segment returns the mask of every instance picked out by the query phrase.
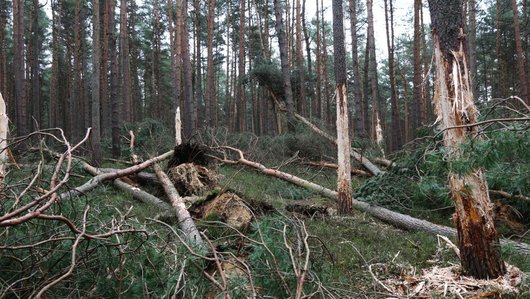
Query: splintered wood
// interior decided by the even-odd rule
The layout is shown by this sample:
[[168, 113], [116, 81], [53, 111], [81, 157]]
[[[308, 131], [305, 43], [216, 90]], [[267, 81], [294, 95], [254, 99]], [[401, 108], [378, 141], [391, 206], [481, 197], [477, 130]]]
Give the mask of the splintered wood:
[[[393, 298], [396, 296], [408, 298], [432, 298], [432, 296], [440, 296], [454, 298], [482, 298], [512, 294], [517, 294], [519, 291], [518, 287], [526, 275], [516, 267], [507, 264], [507, 273], [499, 278], [487, 280], [483, 279], [477, 279], [462, 275], [461, 266], [457, 265], [442, 266], [436, 265], [431, 268], [423, 269], [421, 275], [418, 275], [415, 268], [402, 269], [400, 277], [391, 277], [381, 281], [375, 277], [377, 283], [383, 286], [384, 291], [392, 293]], [[446, 248], [454, 250], [457, 255], [459, 254], [458, 249], [449, 239], [444, 237], [440, 238], [446, 243]]]

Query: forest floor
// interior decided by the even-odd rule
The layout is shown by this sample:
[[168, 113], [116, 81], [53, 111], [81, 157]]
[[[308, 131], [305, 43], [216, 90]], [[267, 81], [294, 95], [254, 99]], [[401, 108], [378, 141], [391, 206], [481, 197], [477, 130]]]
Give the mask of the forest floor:
[[[253, 215], [250, 223], [237, 228], [227, 225], [225, 211], [209, 208], [215, 211], [195, 221], [205, 240], [203, 248], [189, 246], [178, 230], [178, 222], [164, 210], [139, 201], [109, 184], [102, 184], [92, 191], [72, 200], [65, 201], [50, 209], [55, 215], [63, 215], [78, 227], [82, 227], [94, 235], [114, 232], [106, 237], [91, 237], [76, 244], [73, 240], [76, 235], [61, 222], [51, 222], [47, 219], [37, 219], [0, 231], [0, 298], [34, 297], [37, 291], [63, 275], [68, 274], [49, 290], [49, 297], [104, 298], [272, 298], [493, 298], [530, 298], [530, 292], [530, 269], [530, 257], [518, 254], [514, 248], [503, 246], [501, 252], [507, 264], [515, 266], [504, 279], [485, 281], [471, 280], [460, 275], [459, 261], [450, 240], [422, 232], [401, 230], [356, 210], [349, 216], [337, 216], [335, 203], [310, 191], [240, 165], [211, 163], [209, 170], [217, 174], [217, 185], [189, 208], [193, 215], [215, 195], [228, 191], [240, 197]], [[452, 206], [443, 196], [446, 192], [428, 177], [429, 171], [423, 170], [420, 184], [405, 178], [410, 172], [404, 163], [377, 177], [353, 176], [352, 185], [356, 199], [369, 200], [375, 204], [438, 224], [451, 226]], [[299, 163], [301, 159], [269, 158], [277, 152], [268, 140], [266, 153], [255, 152], [253, 158], [276, 164], [266, 166], [286, 172], [333, 190], [336, 186], [336, 170]], [[33, 166], [12, 171], [6, 183], [14, 194], [29, 192], [30, 196], [8, 198], [0, 208], [4, 215], [12, 202], [29, 200], [42, 191], [35, 187], [24, 191], [36, 171], [42, 171], [42, 181], [46, 182], [53, 168], [27, 162]], [[498, 224], [503, 237], [529, 243], [525, 231], [528, 224], [523, 221], [528, 210], [522, 209], [518, 232], [501, 220]], [[78, 187], [92, 177], [75, 162], [66, 188]], [[137, 186], [160, 198], [165, 198], [164, 192], [158, 184], [148, 183]], [[300, 152], [285, 151], [280, 157], [296, 157]], [[124, 168], [115, 161], [107, 163], [105, 167]], [[437, 159], [421, 154], [431, 165]], [[36, 155], [27, 159], [39, 162], [42, 156]], [[324, 152], [321, 148], [311, 149], [307, 146], [304, 150]], [[446, 179], [438, 176], [442, 186]], [[308, 137], [312, 145], [319, 143]], [[115, 232], [120, 230], [130, 231], [122, 234]]]

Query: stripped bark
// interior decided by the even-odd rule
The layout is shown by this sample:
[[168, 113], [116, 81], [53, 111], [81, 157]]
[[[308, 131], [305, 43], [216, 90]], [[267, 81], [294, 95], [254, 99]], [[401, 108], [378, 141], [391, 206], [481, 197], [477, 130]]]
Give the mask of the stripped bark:
[[[372, 205], [370, 203], [352, 199], [352, 208], [368, 214], [375, 218], [399, 228], [407, 230], [420, 231], [435, 235], [440, 235], [448, 237], [456, 237], [456, 230], [453, 228], [432, 223], [431, 222], [389, 210], [385, 208]], [[263, 174], [279, 178], [293, 184], [312, 191], [330, 199], [337, 200], [337, 192], [287, 173], [274, 169], [269, 168], [257, 162], [247, 160], [241, 150], [226, 146], [221, 147], [238, 153], [240, 159], [234, 160], [230, 160], [225, 158], [220, 160], [225, 163], [230, 164], [242, 164], [257, 169]], [[523, 255], [530, 255], [530, 244], [522, 243], [506, 239], [502, 239], [500, 242], [501, 245], [510, 246], [517, 253]]]
[[[429, 4], [433, 29], [434, 55], [436, 70], [435, 95], [433, 99], [440, 126], [444, 136], [444, 144], [448, 151], [450, 160], [455, 160], [462, 157], [458, 146], [470, 139], [480, 138], [478, 125], [476, 125], [478, 112], [474, 102], [469, 70], [465, 50], [465, 38], [461, 10], [462, 4], [460, 0], [444, 1], [429, 0]], [[458, 232], [458, 244], [461, 254], [460, 258], [464, 274], [480, 279], [495, 278], [506, 274], [506, 266], [502, 259], [499, 246], [499, 239], [494, 223], [492, 206], [489, 197], [487, 184], [482, 169], [475, 168], [466, 173], [460, 174], [449, 171], [449, 187], [455, 206], [454, 222]]]
[[179, 225], [188, 240], [193, 243], [198, 244], [202, 243], [202, 239], [198, 230], [194, 223], [192, 218], [185, 206], [184, 200], [178, 193], [173, 184], [165, 172], [161, 168], [158, 164], [154, 163], [153, 167], [170, 201], [172, 206], [175, 210], [179, 223]]

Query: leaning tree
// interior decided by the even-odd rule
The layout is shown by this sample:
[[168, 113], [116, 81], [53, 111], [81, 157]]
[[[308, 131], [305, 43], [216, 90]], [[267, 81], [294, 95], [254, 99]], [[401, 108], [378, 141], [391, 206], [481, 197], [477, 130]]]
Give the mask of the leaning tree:
[[[479, 138], [479, 128], [475, 125], [478, 112], [474, 103], [471, 79], [466, 58], [465, 37], [462, 11], [462, 0], [428, 0], [431, 14], [433, 45], [436, 69], [435, 95], [433, 101], [443, 134], [444, 144], [448, 150], [450, 160], [459, 159], [461, 155], [459, 148], [461, 144], [473, 138]], [[506, 270], [505, 264], [501, 258], [498, 235], [494, 224], [492, 208], [488, 193], [488, 188], [482, 169], [476, 168], [464, 173], [449, 172], [449, 186], [456, 210], [454, 218], [457, 231], [461, 262], [464, 274], [478, 278], [495, 278], [505, 274]]]

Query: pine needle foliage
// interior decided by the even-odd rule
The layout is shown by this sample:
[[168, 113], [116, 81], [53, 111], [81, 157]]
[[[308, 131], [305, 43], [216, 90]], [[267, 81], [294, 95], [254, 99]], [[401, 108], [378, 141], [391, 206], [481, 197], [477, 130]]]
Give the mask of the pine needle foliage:
[[[459, 159], [449, 160], [446, 150], [439, 142], [426, 142], [417, 146], [415, 150], [398, 153], [395, 165], [384, 174], [368, 180], [362, 187], [357, 190], [355, 197], [376, 204], [397, 209], [403, 212], [414, 210], [419, 212], [423, 210], [444, 209], [452, 205], [447, 186], [447, 176], [449, 171], [461, 175], [480, 168], [484, 169], [490, 190], [501, 190], [511, 194], [528, 196], [530, 191], [530, 136], [526, 131], [508, 130], [490, 132], [481, 139], [473, 139], [459, 147]], [[512, 200], [508, 203], [517, 208], [527, 219], [530, 214], [530, 206], [525, 202]]]

